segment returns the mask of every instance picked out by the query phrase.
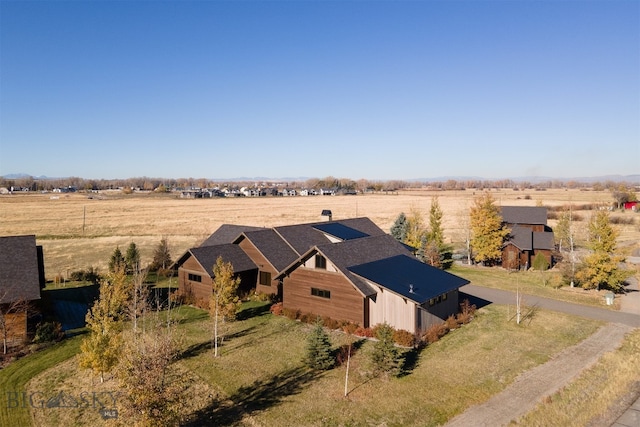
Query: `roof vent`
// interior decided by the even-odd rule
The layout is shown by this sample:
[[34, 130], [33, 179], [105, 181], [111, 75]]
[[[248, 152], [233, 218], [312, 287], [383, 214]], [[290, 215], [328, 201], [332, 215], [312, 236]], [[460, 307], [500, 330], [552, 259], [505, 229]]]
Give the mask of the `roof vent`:
[[323, 210], [322, 209], [321, 216], [323, 217], [327, 217], [327, 220], [330, 221], [332, 220], [332, 211], [327, 209]]
[[411, 283], [409, 286], [409, 293], [413, 293], [412, 294], [414, 293], [413, 286]]

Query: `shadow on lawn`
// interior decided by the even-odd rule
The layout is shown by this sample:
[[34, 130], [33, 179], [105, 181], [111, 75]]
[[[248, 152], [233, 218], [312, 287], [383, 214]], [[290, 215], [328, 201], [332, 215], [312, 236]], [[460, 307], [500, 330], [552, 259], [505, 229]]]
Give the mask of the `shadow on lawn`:
[[238, 320], [246, 320], [250, 318], [260, 316], [270, 312], [270, 304], [265, 304], [260, 306], [247, 308], [237, 313], [236, 318]]
[[209, 426], [213, 425], [217, 426], [236, 425], [247, 415], [276, 406], [286, 397], [299, 393], [316, 379], [321, 373], [302, 367], [297, 367], [285, 371], [267, 380], [259, 380], [248, 386], [240, 388], [237, 392], [228, 399], [223, 401], [216, 401], [207, 407], [195, 413], [192, 417], [184, 426], [191, 427]]

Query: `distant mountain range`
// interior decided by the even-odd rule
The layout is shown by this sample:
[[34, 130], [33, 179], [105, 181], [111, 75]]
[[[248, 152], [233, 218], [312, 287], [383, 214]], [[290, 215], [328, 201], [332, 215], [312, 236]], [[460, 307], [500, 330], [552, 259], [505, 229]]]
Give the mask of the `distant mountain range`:
[[[560, 181], [564, 182], [573, 181], [584, 183], [604, 182], [608, 181], [640, 184], [640, 174], [634, 174], [632, 175], [610, 175], [587, 177], [569, 177], [561, 178], [546, 176], [531, 176], [515, 177], [493, 178], [486, 178], [475, 176], [445, 176], [425, 178], [405, 179], [387, 179], [378, 181], [396, 181], [419, 182], [445, 182], [450, 180], [461, 181], [495, 181], [507, 179], [516, 182], [523, 182], [536, 183], [552, 181]], [[235, 178], [210, 178], [209, 180], [218, 182], [223, 181], [237, 182], [248, 181], [305, 181], [312, 178], [308, 177], [281, 177], [277, 178], [261, 177], [237, 177]], [[2, 176], [5, 179], [18, 179], [33, 178], [37, 180], [64, 179], [67, 177], [49, 177], [42, 175], [38, 176], [22, 173], [13, 173]], [[375, 181], [374, 178], [369, 181]]]

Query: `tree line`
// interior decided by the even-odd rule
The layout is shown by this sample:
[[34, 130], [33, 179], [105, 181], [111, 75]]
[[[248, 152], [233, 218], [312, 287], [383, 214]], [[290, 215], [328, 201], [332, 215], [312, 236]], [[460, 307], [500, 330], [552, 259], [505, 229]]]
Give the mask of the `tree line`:
[[55, 178], [42, 178], [26, 176], [17, 178], [0, 177], [0, 187], [38, 191], [51, 191], [58, 188], [70, 188], [81, 191], [93, 191], [132, 188], [148, 191], [153, 191], [162, 188], [168, 191], [175, 189], [228, 187], [233, 188], [260, 186], [260, 187], [277, 186], [314, 189], [331, 188], [363, 192], [368, 191], [391, 191], [404, 189], [427, 188], [444, 191], [472, 189], [477, 190], [492, 189], [539, 190], [563, 188], [572, 189], [592, 189], [597, 192], [607, 190], [613, 192], [616, 203], [628, 197], [639, 184], [631, 182], [618, 182], [610, 180], [591, 182], [572, 180], [547, 180], [538, 182], [520, 181], [509, 179], [488, 180], [474, 179], [450, 179], [442, 181], [422, 180], [375, 180], [328, 177], [286, 181], [272, 180], [216, 180], [201, 178], [168, 178], [138, 177], [123, 179], [86, 179], [79, 177]]

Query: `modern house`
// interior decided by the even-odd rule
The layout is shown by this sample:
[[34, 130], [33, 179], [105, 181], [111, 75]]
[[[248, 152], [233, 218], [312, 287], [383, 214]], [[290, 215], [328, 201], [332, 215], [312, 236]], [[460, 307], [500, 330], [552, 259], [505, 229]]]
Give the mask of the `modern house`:
[[26, 235], [24, 236], [14, 236], [0, 237], [0, 307], [7, 334], [7, 340], [8, 344], [23, 342], [27, 336], [29, 311], [26, 303], [41, 299], [40, 291], [45, 285], [44, 265], [42, 247], [36, 245], [35, 235]]
[[468, 283], [465, 279], [422, 263], [403, 245], [387, 234], [366, 217], [266, 228], [223, 225], [199, 247], [188, 250], [174, 265], [178, 272], [180, 290], [192, 292], [199, 298], [207, 298], [211, 295], [212, 267], [219, 255], [234, 266], [234, 272], [242, 279], [241, 286], [243, 291], [274, 294], [282, 301], [284, 308], [350, 321], [367, 327], [386, 322], [394, 327], [414, 332], [425, 330], [432, 324], [441, 322], [458, 311], [458, 288]]
[[550, 266], [554, 265], [553, 251], [555, 247], [553, 230], [547, 225], [547, 209], [543, 207], [528, 207], [502, 206], [501, 213], [504, 225], [512, 230], [503, 248], [502, 255], [502, 267], [513, 270], [530, 268], [536, 255], [540, 254], [544, 255]]

